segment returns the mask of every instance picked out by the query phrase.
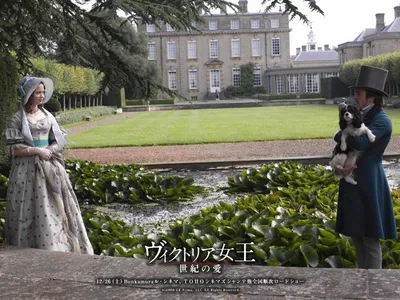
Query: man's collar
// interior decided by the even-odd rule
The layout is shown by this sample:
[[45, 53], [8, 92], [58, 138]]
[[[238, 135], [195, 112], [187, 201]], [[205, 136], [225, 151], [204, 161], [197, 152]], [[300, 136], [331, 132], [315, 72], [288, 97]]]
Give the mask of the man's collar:
[[375, 105], [372, 104], [370, 105], [369, 105], [366, 107], [362, 109], [361, 110], [362, 114], [364, 115]]

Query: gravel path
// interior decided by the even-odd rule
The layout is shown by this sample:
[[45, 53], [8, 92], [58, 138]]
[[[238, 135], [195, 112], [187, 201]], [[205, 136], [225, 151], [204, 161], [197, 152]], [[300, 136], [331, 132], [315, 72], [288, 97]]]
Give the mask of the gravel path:
[[[109, 148], [87, 149], [71, 149], [66, 151], [65, 158], [70, 159], [80, 159], [87, 160], [99, 163], [140, 163], [183, 162], [213, 161], [276, 158], [297, 157], [307, 156], [330, 155], [335, 145], [334, 139], [319, 139], [317, 140], [294, 140], [261, 142], [229, 143], [189, 145], [138, 147], [123, 147]], [[112, 122], [122, 118], [129, 117], [132, 113], [123, 113], [112, 117], [84, 125], [71, 128], [67, 130], [70, 135], [79, 133], [95, 126]], [[400, 137], [393, 137], [385, 153], [386, 154], [396, 154], [400, 152]]]

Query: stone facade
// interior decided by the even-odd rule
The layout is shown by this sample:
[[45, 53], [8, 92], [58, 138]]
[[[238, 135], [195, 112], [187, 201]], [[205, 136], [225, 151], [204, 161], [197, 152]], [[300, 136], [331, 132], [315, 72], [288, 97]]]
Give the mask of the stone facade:
[[321, 93], [321, 87], [320, 82], [321, 78], [338, 77], [339, 73], [339, 65], [332, 65], [330, 66], [315, 66], [284, 68], [273, 70], [267, 70], [267, 83], [266, 88], [268, 94], [294, 93], [298, 94], [307, 93]]
[[296, 56], [293, 58], [291, 68], [270, 69], [266, 71], [266, 91], [270, 94], [293, 93], [299, 94], [306, 93], [321, 93], [321, 78], [334, 77], [339, 76], [339, 70], [338, 55], [336, 51], [329, 49], [329, 45], [324, 45], [324, 48], [321, 47], [317, 47], [316, 37], [311, 27], [311, 29], [309, 33], [307, 46], [304, 45], [300, 48], [296, 49]]
[[400, 49], [400, 6], [396, 6], [394, 9], [394, 14], [395, 18], [393, 22], [386, 26], [384, 20], [384, 14], [380, 13], [376, 14], [376, 24], [375, 28], [365, 28], [353, 41], [344, 43], [339, 45], [336, 50], [339, 54], [340, 65], [352, 59], [361, 59], [361, 58], [399, 51]]
[[[138, 26], [138, 31], [147, 32], [149, 39], [149, 60], [157, 61], [161, 74], [161, 85], [177, 91], [183, 96], [193, 100], [215, 99], [215, 91], [220, 92], [222, 97], [224, 88], [241, 82], [237, 73], [240, 66], [252, 62], [255, 66], [255, 78], [261, 78], [259, 83], [262, 87], [266, 85], [264, 74], [266, 69], [285, 68], [290, 66], [289, 18], [281, 13], [253, 13], [241, 12], [237, 14], [225, 14], [203, 15], [204, 23], [195, 25], [199, 31], [175, 31], [165, 24], [159, 24], [161, 30], [156, 26], [143, 24]], [[242, 1], [242, 7], [246, 1]]]

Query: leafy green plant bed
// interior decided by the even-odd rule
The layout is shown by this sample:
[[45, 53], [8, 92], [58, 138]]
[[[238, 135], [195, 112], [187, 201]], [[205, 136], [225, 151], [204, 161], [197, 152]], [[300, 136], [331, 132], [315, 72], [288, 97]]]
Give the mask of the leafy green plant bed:
[[338, 185], [338, 180], [333, 176], [332, 172], [327, 170], [324, 166], [318, 165], [305, 165], [286, 162], [285, 163], [264, 165], [260, 168], [250, 168], [237, 175], [228, 178], [229, 187], [226, 192], [233, 193], [239, 192], [260, 193], [267, 193], [267, 194], [281, 190], [285, 187], [294, 189], [299, 188], [322, 188], [331, 184]]
[[205, 192], [204, 188], [193, 184], [194, 182], [192, 178], [184, 178], [177, 176], [162, 176], [155, 172], [148, 171], [145, 167], [138, 165], [125, 165], [121, 164], [117, 165], [102, 165], [87, 161], [73, 160], [66, 162], [66, 167], [77, 196], [82, 201], [98, 205], [115, 202], [125, 203], [152, 202], [181, 201], [190, 200], [194, 195]]
[[[247, 245], [247, 261], [254, 260], [252, 264], [275, 266], [324, 267], [343, 267], [352, 268], [356, 266], [355, 252], [350, 239], [335, 232], [335, 224], [338, 188], [338, 180], [334, 178], [331, 171], [322, 166], [316, 165], [310, 166], [286, 162], [247, 170], [229, 179], [229, 188], [225, 191], [233, 193], [246, 191], [250, 196], [236, 200], [232, 205], [221, 201], [218, 205], [205, 208], [195, 215], [171, 221], [166, 229], [157, 224], [151, 229], [146, 230], [138, 224], [129, 225], [122, 221], [112, 219], [91, 210], [85, 205], [81, 204], [85, 224], [96, 254], [139, 258], [150, 260], [158, 251], [157, 245], [163, 244], [162, 251], [167, 253], [166, 261], [182, 261], [182, 256], [172, 259], [178, 253], [174, 249], [198, 252], [197, 261], [222, 261], [221, 249], [230, 249], [229, 256], [235, 262], [243, 261], [243, 244]], [[384, 240], [382, 244], [383, 268], [400, 268], [400, 240]], [[79, 176], [88, 177], [87, 173], [104, 178], [105, 174], [114, 173], [94, 166], [68, 162], [68, 168], [77, 168]], [[398, 231], [400, 238], [400, 192], [393, 189], [392, 194]], [[139, 166], [113, 166], [120, 174], [142, 172]], [[0, 210], [0, 221], [4, 216], [4, 209]], [[215, 249], [211, 253], [197, 249]], [[152, 249], [146, 256], [146, 246]], [[0, 232], [4, 227], [4, 223], [0, 223]], [[125, 191], [120, 185], [117, 191]], [[226, 258], [224, 262], [233, 262]]]
[[[243, 199], [239, 199], [232, 205], [224, 202], [204, 209], [199, 213], [184, 219], [177, 219], [169, 223], [169, 228], [165, 230], [156, 227], [150, 232], [145, 232], [143, 228], [137, 225], [128, 225], [119, 221], [115, 224], [110, 218], [88, 213], [85, 218], [85, 223], [89, 231], [89, 235], [98, 254], [151, 259], [146, 256], [145, 246], [158, 245], [163, 240], [164, 246], [162, 252], [172, 253], [173, 249], [216, 249], [209, 257], [205, 251], [200, 254], [197, 260], [218, 261], [222, 259], [217, 249], [234, 249], [228, 254], [234, 261], [244, 259], [239, 252], [245, 243], [253, 253], [247, 256], [248, 260], [254, 259], [253, 264], [276, 266], [355, 267], [356, 259], [354, 249], [349, 239], [334, 232], [337, 202], [338, 182], [332, 175], [330, 171], [321, 166], [307, 166], [289, 163], [264, 166], [259, 170], [250, 169], [235, 177], [238, 182], [230, 188], [229, 192], [244, 191], [255, 193]], [[382, 242], [383, 264], [384, 268], [399, 268], [400, 260], [400, 240], [387, 240]], [[398, 230], [400, 235], [400, 192], [392, 191]], [[150, 257], [156, 254], [150, 251]], [[229, 182], [234, 182], [233, 177]]]

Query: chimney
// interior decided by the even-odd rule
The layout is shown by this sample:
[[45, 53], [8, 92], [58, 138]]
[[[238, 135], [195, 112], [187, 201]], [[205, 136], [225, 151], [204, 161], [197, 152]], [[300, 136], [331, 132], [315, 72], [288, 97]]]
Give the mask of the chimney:
[[226, 14], [227, 12], [227, 5], [225, 4], [223, 4], [221, 5], [220, 14]]
[[330, 50], [329, 45], [330, 44], [325, 44], [324, 47], [324, 51], [329, 51]]
[[304, 44], [301, 48], [301, 51], [306, 51], [306, 46]]
[[376, 32], [380, 32], [384, 29], [385, 25], [384, 20], [384, 15], [383, 13], [379, 13], [377, 14], [376, 15]]
[[296, 49], [296, 56], [299, 55], [300, 51], [301, 53], [301, 48], [299, 47], [297, 48]]
[[396, 6], [395, 8], [394, 6], [395, 14], [395, 18], [396, 18], [400, 17], [400, 6]]
[[246, 13], [248, 12], [247, 7], [248, 1], [246, 0], [239, 0], [239, 4], [238, 2], [240, 9], [240, 10], [242, 13]]
[[318, 51], [322, 51], [322, 47], [318, 47], [317, 49]]

